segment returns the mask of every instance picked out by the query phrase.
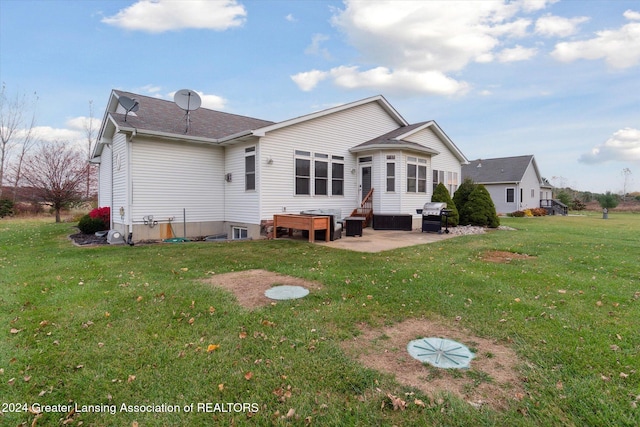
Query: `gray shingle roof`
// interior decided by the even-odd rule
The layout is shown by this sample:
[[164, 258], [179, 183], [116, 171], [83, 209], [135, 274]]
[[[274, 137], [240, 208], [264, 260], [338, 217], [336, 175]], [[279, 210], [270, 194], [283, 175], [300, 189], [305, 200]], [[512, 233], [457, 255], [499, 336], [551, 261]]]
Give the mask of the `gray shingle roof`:
[[525, 171], [534, 159], [533, 155], [488, 159], [480, 159], [472, 161], [468, 164], [462, 166], [462, 176], [463, 180], [469, 178], [475, 182], [480, 184], [491, 183], [518, 182], [522, 181]]
[[185, 111], [178, 107], [174, 102], [117, 90], [113, 92], [119, 96], [125, 96], [136, 99], [139, 103], [139, 108], [137, 112], [128, 114], [125, 123], [125, 115], [111, 112], [111, 116], [118, 126], [150, 131], [204, 138], [219, 139], [242, 132], [256, 129], [273, 124], [275, 122], [212, 110], [205, 108], [201, 108], [190, 113], [190, 124], [188, 134], [186, 129]]
[[422, 122], [400, 127], [385, 134], [350, 148], [354, 152], [364, 151], [371, 147], [387, 147], [392, 148], [400, 146], [407, 148], [413, 148], [419, 151], [431, 152], [433, 154], [438, 154], [437, 151], [413, 142], [400, 139], [395, 139], [399, 136], [407, 133], [429, 122]]

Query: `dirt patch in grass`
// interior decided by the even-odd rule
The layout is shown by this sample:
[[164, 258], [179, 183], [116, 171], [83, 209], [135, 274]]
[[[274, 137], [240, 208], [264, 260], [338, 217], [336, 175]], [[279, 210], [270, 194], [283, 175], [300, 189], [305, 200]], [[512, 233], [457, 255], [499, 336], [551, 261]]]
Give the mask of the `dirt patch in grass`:
[[207, 283], [221, 287], [233, 293], [241, 306], [251, 309], [277, 302], [265, 296], [265, 291], [274, 286], [280, 285], [301, 286], [307, 289], [311, 292], [322, 288], [320, 283], [264, 270], [258, 269], [220, 274], [216, 274], [209, 278], [204, 280]]
[[[361, 328], [362, 334], [341, 344], [345, 352], [368, 367], [376, 370], [394, 375], [397, 381], [401, 384], [419, 389], [434, 399], [442, 392], [451, 393], [477, 407], [486, 405], [494, 409], [505, 409], [510, 400], [521, 400], [525, 395], [522, 381], [517, 372], [517, 367], [520, 362], [513, 350], [492, 340], [473, 336], [468, 331], [448, 326], [443, 323], [426, 319], [410, 319], [383, 329]], [[426, 337], [434, 337], [451, 339], [466, 345], [475, 355], [468, 369], [447, 369], [437, 368], [414, 359], [407, 351], [407, 346], [410, 341]]]
[[479, 257], [486, 262], [501, 263], [509, 263], [513, 260], [523, 260], [536, 258], [534, 256], [530, 256], [526, 254], [520, 254], [512, 252], [506, 251], [487, 251]]

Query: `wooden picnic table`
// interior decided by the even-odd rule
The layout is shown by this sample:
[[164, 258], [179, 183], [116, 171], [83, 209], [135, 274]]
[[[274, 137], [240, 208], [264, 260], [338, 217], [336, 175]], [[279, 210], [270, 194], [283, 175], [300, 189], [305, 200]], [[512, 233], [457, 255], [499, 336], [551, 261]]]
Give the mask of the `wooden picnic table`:
[[277, 214], [273, 216], [274, 237], [277, 237], [276, 234], [277, 227], [287, 228], [290, 237], [293, 229], [309, 231], [309, 242], [315, 242], [315, 230], [325, 230], [325, 241], [330, 242], [330, 217], [328, 216], [307, 215], [297, 214]]

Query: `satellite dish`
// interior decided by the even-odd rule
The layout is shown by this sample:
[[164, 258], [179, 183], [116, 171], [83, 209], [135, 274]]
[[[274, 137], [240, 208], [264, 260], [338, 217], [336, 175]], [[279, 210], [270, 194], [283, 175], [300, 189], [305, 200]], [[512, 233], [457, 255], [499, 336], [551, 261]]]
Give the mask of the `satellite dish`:
[[187, 89], [183, 89], [176, 92], [174, 96], [174, 102], [182, 109], [188, 112], [196, 110], [201, 107], [201, 99], [199, 95], [194, 91]]
[[185, 118], [186, 124], [186, 128], [185, 133], [189, 132], [190, 118], [190, 112], [198, 109], [201, 105], [201, 99], [199, 95], [194, 91], [187, 89], [183, 89], [176, 92], [174, 96], [174, 102], [182, 109], [186, 111]]
[[123, 95], [118, 98], [118, 101], [120, 104], [125, 110], [126, 111], [125, 116], [125, 123], [129, 112], [134, 112], [138, 111], [139, 107], [139, 102], [136, 100]]

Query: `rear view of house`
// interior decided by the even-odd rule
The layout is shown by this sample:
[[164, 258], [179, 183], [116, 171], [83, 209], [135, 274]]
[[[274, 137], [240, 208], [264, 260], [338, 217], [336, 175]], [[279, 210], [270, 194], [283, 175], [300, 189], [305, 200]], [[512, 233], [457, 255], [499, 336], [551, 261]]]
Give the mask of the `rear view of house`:
[[[433, 120], [411, 125], [380, 95], [276, 123], [202, 108], [186, 113], [173, 102], [114, 90], [107, 106], [93, 158], [99, 165], [99, 206], [111, 206], [111, 227], [126, 235], [132, 234], [133, 241], [217, 235], [225, 235], [229, 238], [259, 238], [262, 224], [281, 212], [294, 213], [314, 209], [333, 209], [345, 217], [361, 206], [363, 198], [368, 197], [373, 214], [397, 213], [410, 214], [420, 221], [415, 210], [430, 200], [433, 189], [439, 182], [445, 183], [452, 194], [461, 182], [461, 165], [468, 162], [463, 154]], [[135, 100], [136, 109], [122, 107], [125, 100]]]

